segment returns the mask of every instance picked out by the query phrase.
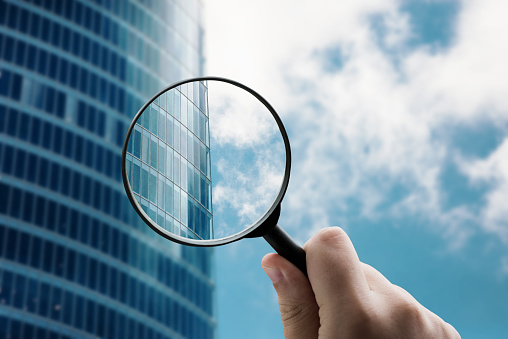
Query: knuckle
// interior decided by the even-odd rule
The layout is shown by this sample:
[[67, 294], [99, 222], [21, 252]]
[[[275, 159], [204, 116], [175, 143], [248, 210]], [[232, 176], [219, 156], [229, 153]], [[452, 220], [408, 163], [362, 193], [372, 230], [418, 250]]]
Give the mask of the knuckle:
[[286, 323], [287, 322], [291, 322], [298, 321], [305, 313], [305, 309], [304, 305], [300, 304], [288, 303], [281, 303], [280, 301], [279, 305], [280, 313], [282, 321]]
[[424, 310], [419, 304], [408, 298], [402, 298], [399, 302], [394, 315], [394, 318], [400, 327], [404, 329], [410, 333], [416, 329], [424, 333], [429, 330], [429, 322], [425, 314]]
[[431, 314], [431, 324], [429, 325], [435, 338], [436, 337], [452, 339], [459, 339], [461, 338], [459, 334], [452, 325], [448, 323], [443, 320], [438, 316], [432, 313]]
[[407, 298], [401, 298], [401, 299], [398, 304], [397, 312], [399, 317], [408, 321], [412, 320], [415, 321], [419, 320], [421, 317], [421, 311], [419, 305], [416, 304]]

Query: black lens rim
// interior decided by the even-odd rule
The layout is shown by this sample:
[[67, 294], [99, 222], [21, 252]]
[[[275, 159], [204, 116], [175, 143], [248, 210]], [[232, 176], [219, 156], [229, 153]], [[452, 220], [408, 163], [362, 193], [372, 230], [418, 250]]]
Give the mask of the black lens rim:
[[[269, 218], [280, 204], [286, 192], [289, 181], [291, 164], [291, 152], [288, 135], [281, 119], [272, 106], [258, 93], [246, 85], [230, 79], [212, 76], [206, 76], [186, 79], [172, 84], [160, 91], [144, 104], [134, 117], [128, 129], [122, 150], [121, 167], [122, 165], [122, 177], [124, 188], [131, 204], [137, 213], [148, 226], [152, 228], [156, 233], [165, 238], [180, 244], [203, 247], [219, 246], [233, 242], [249, 236], [253, 232]], [[127, 178], [126, 159], [128, 143], [132, 132], [137, 121], [148, 106], [162, 94], [179, 86], [195, 81], [219, 81], [231, 84], [248, 92], [258, 99], [270, 112], [276, 121], [284, 141], [286, 157], [286, 163], [283, 180], [278, 193], [270, 208], [266, 211], [264, 215], [253, 224], [242, 231], [226, 237], [218, 239], [199, 240], [182, 237], [174, 234], [161, 227], [146, 214], [136, 199]]]

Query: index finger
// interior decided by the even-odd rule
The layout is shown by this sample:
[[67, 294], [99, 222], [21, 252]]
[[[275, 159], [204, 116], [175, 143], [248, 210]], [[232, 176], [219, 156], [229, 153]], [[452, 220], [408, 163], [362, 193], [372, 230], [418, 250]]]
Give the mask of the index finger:
[[347, 312], [352, 310], [348, 305], [352, 306], [356, 303], [361, 302], [365, 295], [370, 292], [361, 264], [353, 245], [345, 232], [340, 227], [329, 227], [321, 230], [307, 242], [304, 246], [306, 253], [307, 266], [309, 279], [315, 295], [316, 301], [320, 308], [324, 310], [328, 309], [332, 312]]

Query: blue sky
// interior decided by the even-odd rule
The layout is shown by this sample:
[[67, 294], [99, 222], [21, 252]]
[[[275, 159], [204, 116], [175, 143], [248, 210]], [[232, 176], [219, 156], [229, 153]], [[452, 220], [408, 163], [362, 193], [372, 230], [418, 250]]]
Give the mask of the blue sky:
[[[508, 23], [503, 16], [508, 10], [504, 2], [492, 0], [451, 1], [445, 0], [399, 1], [392, 0], [322, 1], [263, 0], [242, 3], [229, 0], [210, 0], [205, 2], [207, 64], [205, 73], [235, 79], [255, 89], [274, 106], [287, 128], [292, 148], [293, 161], [290, 184], [283, 203], [280, 224], [302, 243], [323, 226], [339, 225], [348, 232], [362, 260], [377, 268], [394, 283], [408, 290], [425, 306], [455, 326], [464, 338], [501, 338], [508, 333], [508, 108]], [[275, 292], [260, 266], [261, 257], [272, 250], [262, 239], [249, 239], [218, 248], [215, 253], [216, 262], [218, 334], [220, 338], [282, 338], [282, 332]]]

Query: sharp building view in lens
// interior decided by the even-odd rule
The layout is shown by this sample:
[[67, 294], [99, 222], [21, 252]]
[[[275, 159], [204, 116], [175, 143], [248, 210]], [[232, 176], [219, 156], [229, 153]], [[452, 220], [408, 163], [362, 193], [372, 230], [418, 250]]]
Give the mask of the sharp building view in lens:
[[[121, 151], [127, 129], [135, 114], [149, 98], [169, 84], [185, 78], [200, 76], [203, 72], [201, 0], [177, 1], [119, 1], [109, 0], [27, 1], [1, 0], [0, 5], [0, 338], [215, 338], [214, 285], [212, 265], [213, 252], [207, 248], [183, 247], [160, 237], [141, 220], [126, 197], [121, 178]], [[153, 104], [153, 123], [157, 123], [157, 115], [166, 120], [166, 127], [148, 135], [140, 126], [141, 142], [155, 152], [163, 148], [172, 155], [154, 166], [150, 161], [144, 161], [150, 170], [140, 176], [141, 183], [155, 184], [153, 170], [163, 173], [161, 166], [174, 166], [173, 174], [162, 179], [157, 172], [157, 184], [169, 185], [162, 200], [147, 199], [158, 204], [145, 204], [147, 213], [161, 213], [152, 206], [170, 203], [173, 213], [161, 215], [160, 223], [184, 236], [206, 237], [212, 231], [208, 142], [206, 110], [201, 109], [198, 93], [203, 89], [180, 88], [164, 101]], [[187, 228], [190, 218], [203, 221], [199, 229]], [[171, 99], [179, 110], [168, 109]]]
[[207, 87], [205, 82], [191, 82], [166, 91], [159, 96], [142, 112], [131, 133], [127, 150], [126, 162], [127, 176], [136, 199], [146, 214], [161, 227], [175, 235], [192, 239], [213, 239], [211, 187], [210, 148], [207, 100]]

